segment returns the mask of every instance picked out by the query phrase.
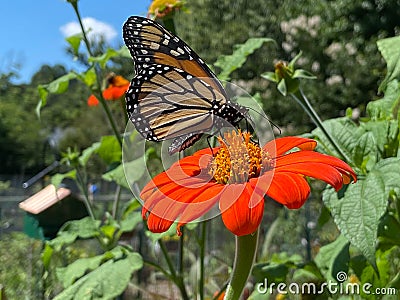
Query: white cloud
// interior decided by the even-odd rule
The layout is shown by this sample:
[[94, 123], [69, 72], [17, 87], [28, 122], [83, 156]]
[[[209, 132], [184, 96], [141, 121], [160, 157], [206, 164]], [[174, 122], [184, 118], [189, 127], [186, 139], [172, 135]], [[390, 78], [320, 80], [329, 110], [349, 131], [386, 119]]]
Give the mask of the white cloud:
[[[117, 33], [113, 27], [106, 23], [102, 22], [90, 17], [82, 19], [83, 26], [88, 34], [88, 38], [95, 41], [102, 37], [108, 42], [112, 41], [116, 37]], [[77, 34], [81, 32], [80, 26], [78, 22], [70, 22], [60, 27], [60, 30], [65, 37], [68, 37], [72, 35]]]

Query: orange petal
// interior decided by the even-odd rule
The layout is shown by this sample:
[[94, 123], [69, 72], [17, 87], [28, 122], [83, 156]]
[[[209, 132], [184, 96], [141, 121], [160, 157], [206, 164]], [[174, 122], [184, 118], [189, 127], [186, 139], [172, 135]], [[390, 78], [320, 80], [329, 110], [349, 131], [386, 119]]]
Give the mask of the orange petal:
[[[264, 201], [259, 201], [252, 199], [254, 197], [263, 199], [258, 193], [254, 193], [254, 188], [248, 184], [231, 184], [226, 186], [220, 198], [220, 209], [222, 212], [222, 219], [226, 227], [233, 233], [238, 236], [247, 235], [256, 231], [260, 224], [262, 219], [264, 208]], [[249, 202], [258, 203], [254, 206], [251, 206]], [[233, 202], [231, 199], [237, 199]]]
[[270, 176], [273, 176], [273, 179], [269, 188], [267, 192], [267, 195], [276, 201], [286, 206], [291, 209], [300, 208], [304, 203], [307, 199], [310, 193], [310, 188], [307, 182], [303, 176], [297, 174], [286, 172], [276, 172], [272, 175], [272, 172], [263, 175], [261, 178]]
[[99, 100], [93, 95], [91, 95], [87, 100], [88, 107], [89, 106], [97, 106], [99, 104]]
[[[178, 233], [181, 226], [194, 220], [200, 217], [210, 210], [219, 199], [220, 194], [224, 187], [224, 185], [213, 183], [215, 184], [209, 184], [206, 189], [202, 190], [202, 192], [197, 195], [185, 209], [179, 219], [178, 228], [177, 226]], [[189, 195], [182, 195], [181, 202]]]
[[286, 137], [278, 138], [267, 143], [263, 148], [263, 150], [270, 153], [271, 154], [276, 152], [276, 156], [279, 156], [283, 154], [296, 147], [302, 150], [312, 150], [316, 148], [317, 143], [315, 140], [306, 138], [288, 136], [290, 137]]
[[344, 182], [348, 182], [351, 176], [355, 182], [357, 180], [356, 175], [352, 169], [345, 163], [338, 158], [326, 155], [311, 151], [302, 151], [298, 152], [294, 152], [276, 159], [275, 172], [279, 172], [283, 171], [296, 173], [322, 180], [334, 187], [337, 191], [341, 188]]

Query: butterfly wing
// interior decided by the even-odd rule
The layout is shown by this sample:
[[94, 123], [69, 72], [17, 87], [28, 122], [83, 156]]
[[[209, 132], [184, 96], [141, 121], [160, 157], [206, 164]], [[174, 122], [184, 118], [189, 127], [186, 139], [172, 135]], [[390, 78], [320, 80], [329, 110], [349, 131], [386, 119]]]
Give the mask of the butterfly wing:
[[169, 32], [159, 24], [149, 19], [133, 16], [126, 21], [123, 28], [124, 40], [134, 60], [136, 73], [126, 94], [127, 108], [128, 115], [141, 135], [148, 140], [157, 141], [168, 139], [174, 139], [169, 151], [171, 153], [181, 151], [193, 144], [201, 137], [202, 133], [211, 129], [215, 125], [215, 117], [219, 116], [229, 122], [236, 122], [244, 117], [242, 108], [230, 102], [221, 84], [216, 78], [214, 74], [194, 51], [183, 41]]

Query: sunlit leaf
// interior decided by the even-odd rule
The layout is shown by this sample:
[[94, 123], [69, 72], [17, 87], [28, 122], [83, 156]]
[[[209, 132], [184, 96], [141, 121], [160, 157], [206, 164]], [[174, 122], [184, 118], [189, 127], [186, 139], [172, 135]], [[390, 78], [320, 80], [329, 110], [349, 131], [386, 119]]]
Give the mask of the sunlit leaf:
[[54, 186], [58, 188], [61, 184], [62, 182], [65, 178], [76, 179], [76, 170], [72, 170], [66, 173], [58, 173], [52, 176], [51, 178], [51, 182]]
[[216, 66], [221, 68], [221, 72], [218, 74], [218, 78], [222, 80], [229, 80], [229, 75], [234, 71], [242, 66], [245, 62], [248, 56], [263, 45], [266, 42], [274, 42], [274, 39], [264, 38], [249, 38], [244, 44], [236, 45], [233, 54], [229, 55], [221, 56], [218, 59], [214, 64]]
[[73, 35], [66, 38], [66, 40], [70, 45], [73, 50], [73, 54], [76, 56], [78, 56], [79, 52], [79, 48], [82, 40], [83, 40], [83, 35], [82, 33], [78, 33], [78, 34]]
[[[55, 300], [80, 299], [84, 300], [89, 299], [93, 300], [96, 299], [112, 299], [122, 294], [131, 280], [132, 273], [142, 268], [143, 264], [143, 260], [139, 254], [129, 252], [119, 259], [110, 259], [86, 275], [82, 277], [54, 298]], [[85, 261], [86, 265], [76, 267], [80, 273], [87, 267], [88, 261]], [[89, 261], [93, 266], [98, 262], [97, 260]], [[74, 272], [70, 271], [71, 276], [74, 276]]]
[[106, 65], [110, 59], [114, 57], [119, 55], [119, 52], [114, 49], [110, 48], [108, 48], [106, 52], [100, 56], [94, 57], [89, 57], [89, 62], [95, 62], [99, 63], [100, 66], [103, 70], [106, 66]]
[[384, 39], [377, 41], [377, 46], [381, 53], [387, 64], [387, 74], [385, 78], [382, 82], [379, 87], [379, 91], [384, 91], [388, 83], [393, 80], [400, 77], [400, 51], [399, 53], [400, 45], [400, 36], [396, 36], [398, 37], [393, 37]]
[[100, 143], [100, 147], [97, 149], [97, 153], [106, 163], [110, 164], [116, 162], [120, 162], [121, 160], [122, 152], [121, 147], [116, 137], [114, 136], [102, 136]]
[[377, 233], [380, 219], [384, 214], [387, 208], [389, 195], [392, 190], [400, 190], [400, 159], [396, 158], [388, 158], [378, 162], [371, 171], [363, 178], [359, 178], [358, 182], [354, 184], [349, 184], [342, 198], [331, 188], [326, 189], [323, 195], [323, 200], [325, 204], [330, 210], [336, 224], [341, 232], [352, 244], [358, 248], [373, 266], [375, 266], [375, 250], [377, 239]]

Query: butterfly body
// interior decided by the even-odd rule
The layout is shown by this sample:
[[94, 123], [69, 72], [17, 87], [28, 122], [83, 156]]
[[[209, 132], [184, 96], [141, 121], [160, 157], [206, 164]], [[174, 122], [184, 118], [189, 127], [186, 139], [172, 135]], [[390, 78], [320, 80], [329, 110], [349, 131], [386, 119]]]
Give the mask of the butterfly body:
[[170, 154], [184, 150], [200, 139], [203, 133], [220, 129], [229, 123], [235, 126], [248, 114], [247, 109], [230, 101], [223, 87], [214, 74], [196, 53], [180, 39], [169, 32], [159, 24], [149, 19], [133, 16], [128, 19], [124, 25], [124, 40], [134, 60], [135, 66], [135, 75], [126, 94], [127, 110], [130, 119], [140, 134], [147, 140], [154, 141], [173, 140], [169, 150]]

